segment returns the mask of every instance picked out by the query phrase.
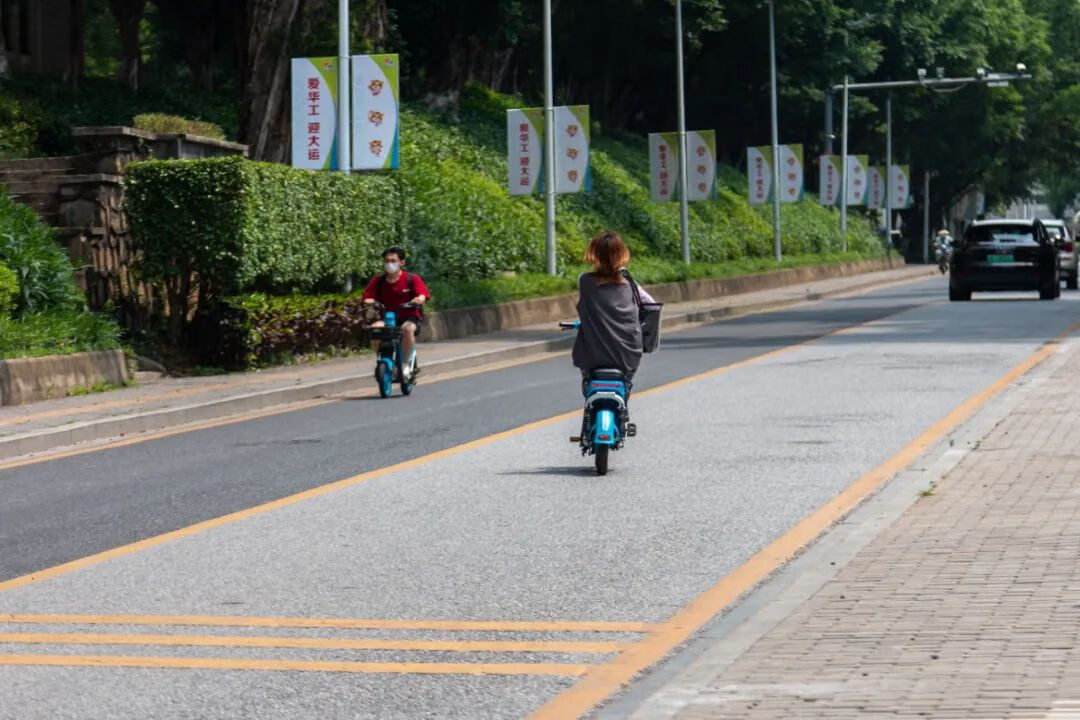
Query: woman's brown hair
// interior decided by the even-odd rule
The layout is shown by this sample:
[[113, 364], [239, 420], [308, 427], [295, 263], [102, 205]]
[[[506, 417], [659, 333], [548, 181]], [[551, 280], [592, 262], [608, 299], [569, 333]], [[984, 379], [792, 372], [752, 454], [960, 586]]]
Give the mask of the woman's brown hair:
[[627, 266], [630, 260], [630, 251], [618, 233], [607, 229], [594, 237], [590, 243], [585, 255], [585, 262], [593, 266], [598, 280], [605, 283], [620, 283], [624, 281], [621, 270]]

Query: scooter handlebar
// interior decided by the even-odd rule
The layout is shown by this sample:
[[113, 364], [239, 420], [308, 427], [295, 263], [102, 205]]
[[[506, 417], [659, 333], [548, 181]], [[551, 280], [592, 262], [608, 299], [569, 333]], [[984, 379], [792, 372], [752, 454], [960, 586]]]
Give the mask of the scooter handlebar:
[[580, 321], [559, 321], [559, 328], [566, 330], [575, 330], [580, 328]]

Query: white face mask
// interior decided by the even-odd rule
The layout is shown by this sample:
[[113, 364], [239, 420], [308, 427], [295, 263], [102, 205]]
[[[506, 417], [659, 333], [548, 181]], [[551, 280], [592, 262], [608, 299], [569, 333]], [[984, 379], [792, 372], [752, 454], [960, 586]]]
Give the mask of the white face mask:
[[385, 266], [387, 273], [391, 274], [395, 274], [399, 271], [400, 267], [399, 263], [393, 262], [386, 262]]

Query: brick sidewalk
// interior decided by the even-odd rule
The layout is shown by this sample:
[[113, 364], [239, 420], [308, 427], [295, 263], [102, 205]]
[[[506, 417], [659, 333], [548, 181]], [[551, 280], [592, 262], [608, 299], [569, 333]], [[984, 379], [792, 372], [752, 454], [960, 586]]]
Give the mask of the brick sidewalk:
[[1045, 381], [1024, 389], [1016, 407], [940, 482], [932, 495], [920, 498], [898, 521], [879, 535], [809, 601], [754, 644], [749, 651], [715, 677], [676, 717], [683, 720], [729, 718], [876, 718], [897, 717], [968, 718], [1080, 718], [1080, 382], [1080, 346], [1071, 344], [1063, 361]]

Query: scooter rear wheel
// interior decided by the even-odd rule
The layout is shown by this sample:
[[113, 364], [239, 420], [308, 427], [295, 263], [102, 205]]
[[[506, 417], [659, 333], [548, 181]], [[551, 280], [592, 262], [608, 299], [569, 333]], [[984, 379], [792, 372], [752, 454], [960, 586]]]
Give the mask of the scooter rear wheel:
[[595, 450], [595, 462], [597, 474], [603, 476], [607, 474], [609, 465], [609, 455], [610, 447], [607, 445], [598, 445]]

